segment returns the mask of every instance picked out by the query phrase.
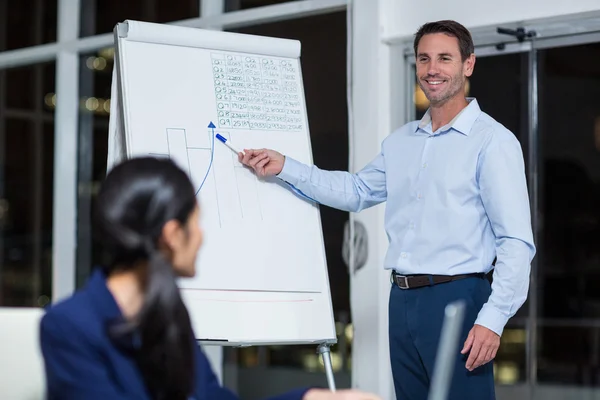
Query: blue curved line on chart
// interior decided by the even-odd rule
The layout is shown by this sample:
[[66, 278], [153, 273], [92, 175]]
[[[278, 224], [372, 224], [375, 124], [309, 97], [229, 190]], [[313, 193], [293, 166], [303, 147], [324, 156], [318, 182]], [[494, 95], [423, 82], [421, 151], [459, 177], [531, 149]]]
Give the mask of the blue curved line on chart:
[[[196, 196], [198, 195], [206, 180], [209, 174], [212, 167], [214, 157], [215, 139], [214, 128], [212, 128], [212, 138], [211, 151], [211, 155], [209, 165], [205, 175], [198, 189], [195, 194]], [[211, 124], [212, 126], [212, 121]]]

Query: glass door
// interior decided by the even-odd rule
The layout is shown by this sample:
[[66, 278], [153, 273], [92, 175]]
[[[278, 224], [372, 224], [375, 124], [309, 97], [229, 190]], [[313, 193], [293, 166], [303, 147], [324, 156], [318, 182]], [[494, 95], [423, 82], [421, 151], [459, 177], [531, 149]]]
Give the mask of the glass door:
[[540, 213], [542, 226], [539, 245], [538, 326], [538, 356], [537, 375], [540, 384], [559, 384], [591, 388], [600, 386], [600, 245], [600, 103], [600, 70], [597, 65], [600, 58], [600, 34], [596, 42], [567, 44], [563, 41], [542, 43], [538, 51], [539, 101], [539, 119]]

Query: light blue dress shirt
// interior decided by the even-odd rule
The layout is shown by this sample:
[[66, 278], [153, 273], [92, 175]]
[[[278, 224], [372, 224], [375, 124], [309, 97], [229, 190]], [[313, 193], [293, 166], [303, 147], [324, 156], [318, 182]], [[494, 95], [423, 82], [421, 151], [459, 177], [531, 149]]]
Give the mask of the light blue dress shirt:
[[501, 335], [505, 325], [526, 300], [529, 284], [530, 263], [535, 254], [522, 149], [516, 137], [502, 125], [481, 110], [476, 100], [469, 97], [469, 104], [448, 124], [433, 132], [429, 110], [421, 121], [409, 122], [383, 140], [380, 153], [356, 175], [342, 171], [325, 171], [287, 157], [278, 177], [321, 204], [346, 211], [357, 212], [386, 201], [385, 225], [389, 246], [384, 263], [384, 269], [396, 270], [400, 274], [437, 274], [450, 275], [490, 271], [496, 256], [491, 296], [479, 313], [476, 323]]

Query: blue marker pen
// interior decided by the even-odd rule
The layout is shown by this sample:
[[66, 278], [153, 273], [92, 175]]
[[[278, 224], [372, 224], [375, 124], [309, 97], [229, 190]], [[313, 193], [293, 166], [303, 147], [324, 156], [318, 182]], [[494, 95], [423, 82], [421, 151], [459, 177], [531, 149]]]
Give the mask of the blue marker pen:
[[229, 148], [234, 152], [237, 154], [241, 153], [244, 154], [244, 153], [238, 150], [230, 144], [228, 142], [226, 138], [221, 135], [217, 133], [216, 136], [216, 138], [226, 145]]

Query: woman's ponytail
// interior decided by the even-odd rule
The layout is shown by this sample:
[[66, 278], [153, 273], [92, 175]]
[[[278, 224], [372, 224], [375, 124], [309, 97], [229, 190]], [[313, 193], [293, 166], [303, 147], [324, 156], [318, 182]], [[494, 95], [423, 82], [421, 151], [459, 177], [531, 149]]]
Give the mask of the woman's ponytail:
[[141, 346], [138, 356], [138, 361], [147, 386], [156, 399], [186, 400], [193, 391], [194, 365], [194, 338], [189, 315], [181, 297], [172, 266], [158, 250], [152, 250], [149, 257], [147, 272], [144, 302], [138, 318]]

